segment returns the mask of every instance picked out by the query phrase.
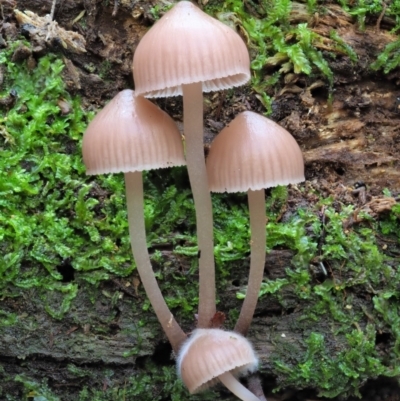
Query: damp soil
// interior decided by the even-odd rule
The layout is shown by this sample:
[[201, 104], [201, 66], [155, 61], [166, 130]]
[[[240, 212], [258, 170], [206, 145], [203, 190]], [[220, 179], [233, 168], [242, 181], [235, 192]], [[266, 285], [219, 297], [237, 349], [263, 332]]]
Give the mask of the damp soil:
[[[314, 22], [313, 29], [327, 37], [333, 27], [358, 54], [358, 61], [353, 63], [346, 56], [338, 54], [330, 63], [334, 76], [334, 94], [329, 98], [328, 85], [321, 78], [301, 75], [281, 80], [269, 93], [273, 98], [271, 118], [289, 130], [299, 143], [304, 153], [307, 183], [325, 195], [344, 200], [379, 216], [390, 208], [380, 196], [383, 188], [389, 188], [395, 198], [400, 192], [400, 72], [398, 68], [388, 75], [370, 70], [371, 61], [394, 38], [389, 32], [391, 20], [372, 20], [364, 31], [359, 30], [354, 20], [341, 12], [339, 7], [327, 4], [331, 11]], [[150, 359], [161, 365], [170, 364], [170, 348], [164, 341], [156, 321], [150, 321], [140, 337], [140, 352], [128, 358], [123, 355], [137, 345], [137, 338], [129, 333], [135, 332], [140, 316], [133, 312], [138, 299], [135, 292], [124, 291], [125, 301], [117, 308], [104, 301], [104, 294], [111, 289], [120, 288], [118, 280], [103, 283], [97, 294], [89, 296], [80, 291], [75, 305], [81, 305], [61, 321], [51, 320], [33, 291], [23, 299], [4, 300], [4, 308], [25, 313], [24, 324], [16, 327], [15, 332], [0, 340], [0, 365], [10, 374], [30, 373], [37, 380], [48, 378], [50, 387], [64, 400], [73, 399], [83, 385], [108, 388], [104, 373], [108, 369], [113, 369], [115, 378], [122, 383]], [[32, 50], [19, 48], [14, 56], [16, 61], [36, 59], [47, 52], [54, 52], [65, 61], [64, 79], [69, 91], [82, 97], [83, 107], [91, 111], [101, 107], [120, 90], [134, 87], [131, 70], [133, 52], [144, 33], [155, 22], [151, 10], [158, 1], [143, 1], [59, 0], [53, 15], [59, 26], [84, 38], [84, 52], [71, 46], [65, 49], [56, 30], [51, 41], [27, 24], [17, 21], [15, 10], [30, 10], [38, 16], [49, 14], [52, 6], [51, 0], [2, 0], [1, 39], [11, 40], [22, 34], [32, 43]], [[263, 113], [265, 109], [250, 85], [225, 92], [209, 94], [205, 97], [205, 149], [214, 136], [240, 111], [251, 110]], [[254, 333], [265, 333], [269, 324], [279, 325], [284, 333], [298, 310], [297, 305], [289, 301], [285, 312], [280, 305], [265, 301], [258, 307], [254, 327]], [[400, 389], [394, 380], [380, 379], [366, 383], [362, 391], [364, 401], [400, 400]], [[287, 389], [274, 395], [267, 392], [275, 386], [274, 378], [263, 377], [268, 400], [318, 400], [314, 390]], [[282, 278], [284, 262], [292, 257], [290, 251], [275, 250], [268, 255], [267, 265], [276, 267], [267, 271], [271, 278]], [[158, 104], [177, 121], [182, 121], [182, 102], [180, 98], [156, 100]], [[232, 286], [220, 300], [227, 310], [236, 305], [234, 293], [242, 278], [232, 277]], [[261, 336], [255, 336], [253, 340], [262, 360], [266, 360], [274, 345]], [[312, 199], [292, 190], [287, 213], [301, 205], [313, 204]], [[67, 367], [71, 363], [90, 368], [95, 372], [91, 377], [76, 378]], [[366, 185], [365, 201], [351, 191], [358, 181]], [[65, 280], [80, 280], [67, 265], [60, 268]], [[307, 21], [300, 5], [290, 17], [297, 23]], [[20, 393], [20, 387], [2, 389], [16, 397]], [[195, 322], [182, 322], [188, 333], [194, 326]], [[163, 256], [175, 259], [170, 249], [163, 249]], [[174, 261], [184, 268], [188, 261]]]

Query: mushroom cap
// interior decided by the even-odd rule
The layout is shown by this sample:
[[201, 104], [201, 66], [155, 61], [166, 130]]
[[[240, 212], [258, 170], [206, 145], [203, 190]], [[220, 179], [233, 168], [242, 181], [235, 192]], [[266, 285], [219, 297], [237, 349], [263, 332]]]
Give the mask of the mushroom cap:
[[302, 153], [297, 143], [290, 133], [273, 121], [254, 112], [247, 111], [240, 114], [227, 126], [220, 132], [211, 144], [206, 163], [210, 189], [213, 192], [242, 192], [250, 190], [257, 190], [274, 186], [292, 184], [304, 181], [304, 163]]
[[245, 84], [250, 78], [250, 63], [249, 54], [245, 44], [241, 38], [234, 30], [203, 12], [189, 1], [180, 1], [159, 20], [152, 27], [144, 36], [139, 43], [134, 54], [133, 63], [133, 71], [136, 93], [149, 97], [168, 97], [182, 94], [182, 84], [189, 84], [203, 81], [203, 92], [215, 91]]
[[183, 345], [178, 356], [177, 365], [178, 372], [191, 394], [207, 388], [216, 383], [219, 375], [228, 372], [238, 375], [252, 372], [256, 370], [258, 365], [258, 359], [249, 341], [240, 334], [219, 329], [196, 329], [188, 340]]
[[171, 117], [148, 100], [140, 96], [136, 96], [133, 90], [123, 90], [116, 95], [95, 117], [90, 123], [84, 135], [82, 145], [83, 159], [88, 175], [96, 174], [139, 171], [183, 165], [185, 164], [182, 140], [178, 129]]

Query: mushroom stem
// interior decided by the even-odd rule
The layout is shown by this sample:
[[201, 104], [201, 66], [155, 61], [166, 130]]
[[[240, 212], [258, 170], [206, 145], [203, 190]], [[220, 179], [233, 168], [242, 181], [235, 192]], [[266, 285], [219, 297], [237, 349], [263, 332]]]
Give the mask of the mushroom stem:
[[131, 172], [125, 173], [126, 193], [128, 216], [129, 231], [133, 255], [144, 288], [159, 321], [173, 349], [176, 353], [187, 337], [176, 321], [173, 315], [169, 309], [162, 295], [153, 271], [148, 252], [146, 240], [145, 224], [144, 217], [143, 186], [142, 171]]
[[244, 401], [259, 401], [261, 400], [257, 397], [245, 387], [235, 378], [231, 372], [227, 372], [217, 377], [225, 386], [227, 388], [240, 399]]
[[212, 206], [205, 164], [203, 137], [203, 107], [202, 82], [192, 84], [182, 85], [183, 93], [184, 127], [187, 167], [192, 190], [196, 213], [196, 218], [199, 254], [199, 293], [198, 328], [208, 328], [216, 310], [215, 291], [215, 274], [213, 240], [213, 229]]
[[266, 245], [266, 225], [265, 202], [265, 192], [263, 188], [262, 190], [249, 190], [248, 195], [251, 235], [251, 257], [248, 284], [245, 299], [243, 303], [239, 317], [235, 326], [234, 331], [246, 336], [252, 320], [256, 306], [263, 277], [265, 263]]

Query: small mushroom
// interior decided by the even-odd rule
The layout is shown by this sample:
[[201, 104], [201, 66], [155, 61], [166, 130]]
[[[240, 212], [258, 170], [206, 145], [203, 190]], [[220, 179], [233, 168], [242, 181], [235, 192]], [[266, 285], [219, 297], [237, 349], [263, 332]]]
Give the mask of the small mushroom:
[[190, 393], [196, 393], [212, 386], [220, 381], [233, 393], [242, 400], [249, 401], [261, 401], [238, 381], [237, 376], [244, 375], [255, 371], [258, 366], [258, 359], [249, 341], [240, 334], [219, 329], [196, 329], [183, 345], [178, 355], [177, 362], [178, 373], [187, 387]]
[[301, 150], [293, 137], [287, 131], [271, 120], [248, 110], [240, 114], [226, 127], [220, 132], [211, 144], [206, 163], [211, 192], [242, 192], [247, 191], [249, 205], [251, 236], [251, 259], [247, 293], [234, 330], [246, 336], [255, 310], [263, 277], [265, 261], [266, 243], [265, 188], [281, 185], [286, 185], [300, 182], [304, 180], [304, 164]]
[[163, 97], [183, 95], [184, 127], [187, 165], [195, 206], [199, 252], [199, 327], [209, 327], [210, 320], [215, 312], [215, 284], [212, 207], [207, 178], [204, 157], [203, 130], [203, 92], [217, 91], [245, 84], [250, 78], [250, 62], [247, 48], [240, 36], [229, 27], [206, 14], [189, 1], [180, 1], [159, 20], [152, 27], [143, 37], [134, 53], [133, 70], [136, 93], [149, 97]]
[[144, 217], [142, 171], [161, 168], [184, 165], [183, 145], [177, 126], [169, 116], [145, 98], [135, 95], [132, 90], [124, 90], [116, 95], [96, 116], [89, 125], [84, 135], [82, 147], [84, 164], [89, 175], [98, 174], [123, 172], [125, 176], [129, 229], [133, 254], [144, 288], [156, 314], [174, 350], [178, 350], [186, 336], [174, 318], [163, 298], [155, 277], [150, 261], [147, 248]]

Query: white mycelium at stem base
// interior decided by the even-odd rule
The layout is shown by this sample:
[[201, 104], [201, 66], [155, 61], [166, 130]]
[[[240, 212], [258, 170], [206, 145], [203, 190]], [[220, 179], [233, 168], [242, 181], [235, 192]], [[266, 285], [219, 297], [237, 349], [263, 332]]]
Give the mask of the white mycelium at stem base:
[[297, 183], [304, 180], [304, 164], [301, 150], [293, 137], [287, 131], [271, 120], [252, 112], [247, 111], [240, 114], [225, 128], [217, 136], [211, 144], [207, 160], [207, 169], [211, 192], [248, 192], [251, 234], [251, 256], [249, 278], [246, 296], [234, 330], [246, 336], [254, 314], [263, 277], [266, 247], [266, 221], [264, 188]]
[[218, 329], [198, 329], [193, 332], [191, 336], [183, 345], [178, 355], [177, 362], [177, 367], [178, 373], [187, 387], [190, 393], [196, 393], [216, 384], [219, 380], [232, 392], [240, 399], [246, 401], [261, 401], [254, 394], [247, 389], [238, 381], [237, 376], [243, 375], [256, 371], [258, 364], [258, 360], [249, 341], [239, 334]]
[[142, 171], [152, 169], [184, 165], [183, 147], [180, 135], [175, 123], [169, 116], [143, 97], [136, 97], [132, 90], [124, 90], [111, 100], [104, 109], [100, 111], [89, 125], [84, 135], [82, 148], [84, 161], [88, 174], [98, 174], [123, 172], [125, 176], [129, 227], [132, 249], [137, 268], [143, 285], [154, 310], [174, 350], [178, 351], [186, 336], [179, 326], [165, 302], [157, 283], [150, 261], [147, 248], [144, 217]]
[[184, 132], [186, 140], [186, 156], [188, 171], [192, 189], [196, 212], [198, 243], [200, 254], [199, 264], [200, 286], [198, 327], [208, 327], [215, 312], [215, 284], [212, 210], [204, 159], [203, 130], [203, 101], [202, 92], [216, 91], [242, 85], [250, 79], [250, 63], [247, 48], [239, 35], [227, 26], [206, 14], [193, 4], [187, 1], [180, 1], [169, 11], [144, 35], [134, 54], [133, 70], [136, 92], [147, 97], [162, 97], [183, 95]]

